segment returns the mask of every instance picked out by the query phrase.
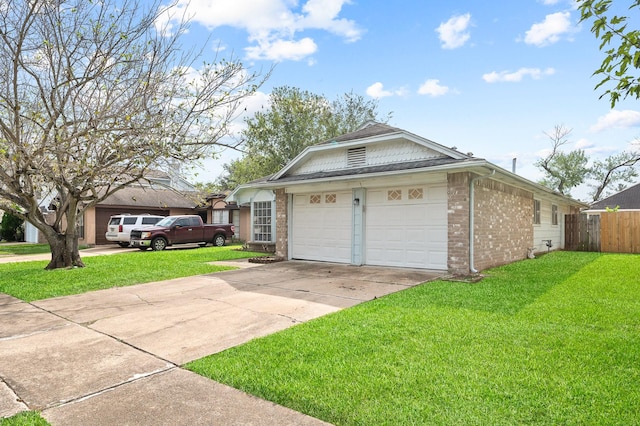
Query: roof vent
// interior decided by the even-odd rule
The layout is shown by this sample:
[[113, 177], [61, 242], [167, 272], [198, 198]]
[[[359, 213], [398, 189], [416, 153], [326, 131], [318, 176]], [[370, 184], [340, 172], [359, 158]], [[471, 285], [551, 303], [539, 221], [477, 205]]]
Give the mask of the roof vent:
[[366, 157], [366, 147], [360, 147], [358, 148], [351, 148], [347, 150], [347, 167], [355, 167], [364, 166], [367, 164]]

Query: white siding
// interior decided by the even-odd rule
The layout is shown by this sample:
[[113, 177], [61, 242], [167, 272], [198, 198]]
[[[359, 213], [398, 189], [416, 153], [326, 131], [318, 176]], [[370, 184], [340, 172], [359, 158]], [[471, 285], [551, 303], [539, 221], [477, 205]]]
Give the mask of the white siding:
[[[552, 245], [551, 250], [555, 250], [564, 248], [564, 217], [569, 211], [567, 206], [551, 200], [537, 198], [541, 203], [541, 224], [533, 224], [534, 234], [534, 247], [536, 252], [547, 252], [546, 240], [551, 240]], [[553, 226], [552, 222], [552, 205], [558, 205], [558, 224]]]
[[[366, 145], [366, 166], [373, 166], [423, 160], [443, 157], [443, 155], [435, 151], [410, 141], [395, 141], [395, 142], [383, 144], [372, 144]], [[339, 170], [347, 168], [347, 148], [314, 153], [312, 157], [290, 172], [291, 175], [298, 175], [326, 171]]]

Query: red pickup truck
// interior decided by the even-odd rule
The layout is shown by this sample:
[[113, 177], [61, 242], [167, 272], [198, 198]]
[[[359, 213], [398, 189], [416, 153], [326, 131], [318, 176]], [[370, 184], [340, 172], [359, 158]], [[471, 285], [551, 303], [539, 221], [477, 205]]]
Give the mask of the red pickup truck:
[[234, 236], [235, 229], [233, 224], [204, 224], [200, 216], [196, 215], [181, 215], [179, 216], [168, 216], [160, 221], [154, 226], [142, 228], [134, 228], [130, 234], [130, 246], [144, 250], [151, 248], [157, 251], [176, 244], [197, 243], [203, 247], [210, 243], [216, 246], [223, 246], [227, 240]]

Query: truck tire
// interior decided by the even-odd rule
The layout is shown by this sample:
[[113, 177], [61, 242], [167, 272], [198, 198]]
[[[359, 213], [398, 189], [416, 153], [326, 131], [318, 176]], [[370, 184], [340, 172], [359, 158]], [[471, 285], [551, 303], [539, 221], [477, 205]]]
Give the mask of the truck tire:
[[213, 245], [219, 247], [224, 246], [226, 241], [226, 237], [222, 234], [217, 234], [216, 236], [215, 234], [213, 241]]
[[151, 246], [154, 251], [160, 251], [164, 250], [167, 246], [167, 242], [164, 238], [160, 237], [156, 237], [158, 238], [153, 239], [151, 243]]

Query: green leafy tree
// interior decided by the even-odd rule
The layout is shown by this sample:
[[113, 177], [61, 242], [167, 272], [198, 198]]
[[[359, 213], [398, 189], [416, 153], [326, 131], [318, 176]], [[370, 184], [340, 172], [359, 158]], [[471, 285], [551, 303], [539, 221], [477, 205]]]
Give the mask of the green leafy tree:
[[568, 195], [573, 188], [581, 184], [589, 170], [587, 167], [588, 159], [583, 150], [577, 150], [566, 153], [560, 149], [569, 142], [568, 137], [572, 130], [560, 125], [556, 125], [552, 133], [544, 133], [552, 140], [552, 150], [547, 156], [533, 163], [545, 172], [545, 176], [540, 183], [563, 194]]
[[8, 241], [17, 241], [22, 233], [21, 228], [24, 222], [25, 221], [21, 218], [8, 212], [5, 212], [2, 217], [0, 224], [0, 233], [1, 239]]
[[588, 176], [595, 182], [589, 185], [592, 189], [590, 193], [593, 201], [597, 201], [611, 194], [611, 192], [617, 192], [622, 190], [626, 187], [626, 183], [633, 183], [638, 176], [638, 170], [635, 166], [640, 159], [640, 154], [633, 152], [623, 152], [608, 157], [601, 161], [594, 161]]
[[593, 73], [603, 78], [595, 88], [611, 86], [600, 97], [609, 96], [612, 109], [618, 101], [627, 97], [640, 98], [640, 30], [631, 28], [629, 24], [637, 24], [637, 22], [630, 22], [630, 18], [635, 20], [640, 12], [640, 0], [627, 0], [628, 10], [628, 16], [624, 16], [617, 13], [621, 4], [620, 0], [616, 0], [615, 5], [613, 0], [576, 0], [581, 14], [581, 21], [587, 21], [592, 22], [591, 32], [600, 40], [600, 49], [605, 55], [600, 67]]
[[593, 201], [597, 201], [615, 191], [619, 191], [625, 188], [627, 183], [632, 183], [638, 175], [638, 171], [635, 166], [640, 160], [640, 152], [634, 151], [624, 151], [618, 154], [614, 154], [602, 160], [595, 160], [591, 162], [584, 150], [576, 150], [565, 152], [560, 149], [569, 142], [568, 137], [572, 130], [560, 125], [556, 125], [552, 133], [545, 133], [552, 141], [552, 150], [547, 156], [533, 163], [545, 173], [545, 177], [539, 183], [565, 195], [570, 195], [570, 190], [586, 182], [591, 189], [589, 194]]
[[[239, 62], [222, 60], [196, 65], [200, 52], [183, 50], [179, 40], [187, 28], [187, 22], [168, 20], [177, 3], [166, 6], [161, 1], [115, 0], [90, 1], [82, 0], [14, 0], [0, 5], [0, 208], [28, 221], [41, 231], [50, 245], [52, 256], [47, 269], [84, 266], [79, 254], [77, 226], [85, 211], [115, 192], [144, 178], [148, 170], [166, 162], [190, 162], [206, 157], [227, 133], [228, 125], [240, 101], [255, 91], [261, 82], [256, 74], [248, 72]], [[43, 199], [54, 199], [55, 217], [46, 221], [39, 204]]]
[[306, 148], [339, 135], [353, 131], [368, 120], [387, 121], [390, 116], [380, 117], [377, 111], [378, 105], [376, 100], [367, 100], [353, 92], [345, 94], [332, 102], [323, 96], [291, 87], [283, 86], [274, 89], [270, 96], [269, 107], [250, 118], [245, 120], [247, 126], [242, 132], [242, 145], [244, 153], [242, 157], [225, 165], [223, 175], [217, 180], [221, 187], [232, 189], [236, 186], [277, 172]]

